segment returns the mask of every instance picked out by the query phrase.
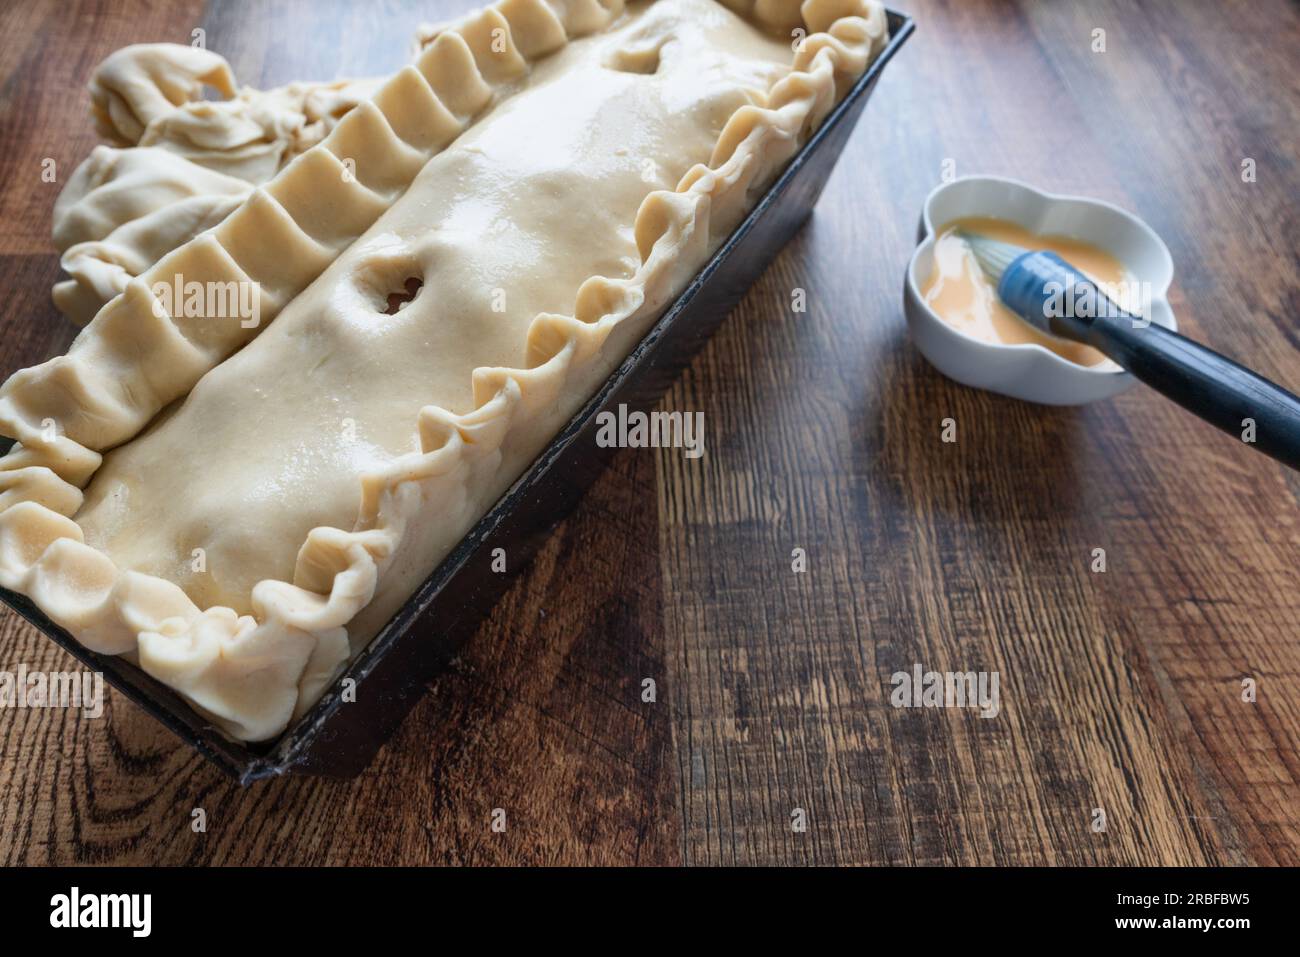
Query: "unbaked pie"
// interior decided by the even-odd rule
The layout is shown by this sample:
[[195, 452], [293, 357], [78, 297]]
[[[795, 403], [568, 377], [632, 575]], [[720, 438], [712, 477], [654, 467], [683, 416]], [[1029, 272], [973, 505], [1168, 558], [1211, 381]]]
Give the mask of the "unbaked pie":
[[327, 135], [242, 197], [228, 215], [147, 267], [97, 313], [64, 355], [13, 375], [0, 390], [0, 432], [19, 441], [0, 462], [0, 584], [30, 596], [50, 618], [94, 651], [128, 655], [236, 739], [272, 739], [313, 702], [630, 351], [885, 43], [884, 11], [872, 0], [657, 0], [504, 0], [458, 22], [429, 30], [420, 57], [337, 118]]

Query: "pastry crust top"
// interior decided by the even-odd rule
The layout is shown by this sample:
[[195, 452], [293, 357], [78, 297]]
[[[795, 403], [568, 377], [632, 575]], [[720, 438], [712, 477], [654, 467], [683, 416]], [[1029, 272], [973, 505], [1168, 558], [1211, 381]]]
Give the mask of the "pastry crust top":
[[[199, 606], [224, 605], [249, 614], [252, 588], [264, 578], [291, 580], [299, 547], [317, 525], [351, 529], [361, 507], [360, 475], [381, 471], [417, 448], [414, 426], [421, 409], [431, 404], [458, 416], [474, 410], [473, 375], [477, 368], [527, 368], [527, 328], [539, 314], [572, 314], [577, 289], [593, 275], [628, 281], [641, 264], [632, 229], [639, 206], [653, 190], [671, 190], [693, 165], [707, 161], [726, 121], [789, 71], [789, 47], [748, 28], [709, 0], [672, 0], [654, 5], [606, 32], [573, 43], [538, 65], [522, 88], [425, 165], [403, 196], [280, 313], [266, 331], [203, 377], [168, 420], [106, 456], [76, 517], [90, 543], [122, 566], [175, 581]], [[401, 292], [408, 277], [424, 283], [419, 295], [396, 315], [384, 315], [389, 293]], [[195, 454], [194, 435], [221, 454]], [[191, 552], [206, 549], [202, 571], [195, 571]]]
[[[505, 1], [431, 34], [418, 64], [401, 72], [214, 228], [163, 258], [103, 309], [65, 356], [14, 376], [0, 391], [0, 428], [23, 443], [0, 462], [0, 583], [31, 595], [54, 620], [95, 650], [136, 653], [146, 671], [178, 690], [231, 735], [248, 740], [272, 738], [308, 706], [593, 392], [702, 264], [885, 42], [884, 11], [870, 0], [775, 2], [664, 0], [653, 3]], [[260, 282], [260, 322], [250, 328], [242, 315], [188, 315], [158, 287], [181, 282]], [[410, 278], [424, 283], [413, 301], [391, 316], [384, 307]], [[773, 30], [793, 23], [809, 35], [799, 44]]]

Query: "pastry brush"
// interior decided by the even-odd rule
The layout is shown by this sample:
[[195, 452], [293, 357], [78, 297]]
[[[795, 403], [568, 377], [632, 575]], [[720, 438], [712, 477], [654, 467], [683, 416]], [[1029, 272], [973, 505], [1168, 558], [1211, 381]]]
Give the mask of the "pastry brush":
[[1285, 389], [1228, 358], [1180, 334], [1122, 309], [1078, 269], [1053, 252], [1030, 250], [959, 230], [957, 235], [967, 243], [982, 271], [996, 284], [998, 296], [1010, 310], [1041, 331], [1093, 347], [1152, 388], [1218, 428], [1240, 439], [1252, 434], [1254, 447], [1292, 468], [1300, 469], [1300, 399]]

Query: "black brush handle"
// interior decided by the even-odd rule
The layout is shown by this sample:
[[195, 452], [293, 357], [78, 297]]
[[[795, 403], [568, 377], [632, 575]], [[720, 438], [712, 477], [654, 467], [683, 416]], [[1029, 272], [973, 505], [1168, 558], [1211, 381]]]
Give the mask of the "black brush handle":
[[1241, 440], [1248, 435], [1249, 420], [1253, 420], [1253, 447], [1294, 469], [1300, 469], [1300, 400], [1291, 392], [1209, 348], [1159, 324], [1136, 325], [1132, 316], [1102, 316], [1091, 321], [1085, 341], [1149, 386], [1211, 424]]
[[1051, 252], [1035, 251], [1018, 256], [1005, 270], [998, 285], [999, 296], [1009, 307], [1038, 328], [1094, 347], [1146, 384], [1218, 428], [1242, 441], [1252, 434], [1248, 420], [1253, 420], [1253, 441], [1243, 442], [1292, 468], [1300, 470], [1300, 400], [1289, 391], [1211, 349], [1155, 323], [1123, 311], [1079, 271]]

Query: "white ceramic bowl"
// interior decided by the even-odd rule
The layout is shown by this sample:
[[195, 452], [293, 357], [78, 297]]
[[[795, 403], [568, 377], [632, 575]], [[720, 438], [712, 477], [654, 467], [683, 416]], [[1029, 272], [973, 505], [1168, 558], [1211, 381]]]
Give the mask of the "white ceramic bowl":
[[1066, 236], [1098, 247], [1118, 259], [1138, 281], [1150, 284], [1148, 319], [1174, 330], [1178, 326], [1166, 297], [1173, 273], [1172, 257], [1160, 237], [1141, 219], [1109, 203], [1087, 198], [1043, 193], [1017, 180], [988, 176], [967, 176], [939, 186], [928, 195], [923, 209], [918, 246], [907, 268], [903, 305], [913, 339], [926, 358], [945, 375], [964, 384], [1039, 403], [1073, 406], [1110, 397], [1130, 387], [1136, 380], [1108, 359], [1090, 368], [1070, 362], [1036, 343], [996, 344], [973, 338], [945, 322], [925, 303], [920, 288], [934, 268], [935, 229], [964, 217], [995, 217], [1015, 223], [1036, 234]]

